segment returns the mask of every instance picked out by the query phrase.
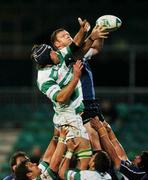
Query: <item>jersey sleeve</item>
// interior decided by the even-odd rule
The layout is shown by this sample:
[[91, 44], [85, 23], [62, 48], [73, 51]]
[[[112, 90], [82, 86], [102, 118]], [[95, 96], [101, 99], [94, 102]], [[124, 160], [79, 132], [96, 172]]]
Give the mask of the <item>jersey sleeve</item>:
[[46, 95], [50, 100], [51, 98], [51, 101], [55, 102], [56, 100], [57, 95], [58, 93], [61, 89], [59, 86], [54, 80], [50, 79], [46, 81], [45, 81], [40, 88], [41, 91], [45, 94], [46, 94]]
[[56, 173], [51, 170], [53, 169], [50, 169], [49, 164], [47, 162], [43, 161], [39, 163], [41, 164], [38, 165], [39, 169], [41, 169], [41, 175], [36, 178], [36, 180], [56, 180], [57, 178], [57, 177]]
[[40, 178], [44, 180], [45, 180], [45, 176], [47, 180], [57, 180], [57, 174], [53, 171], [52, 170], [49, 166], [43, 173], [43, 174], [40, 176], [44, 178]]
[[133, 170], [129, 168], [125, 161], [121, 161], [120, 170], [119, 170], [122, 175], [128, 178], [130, 179], [128, 180], [134, 180], [132, 179], [137, 180], [141, 178], [145, 175], [145, 172], [138, 172]]
[[42, 173], [48, 168], [49, 164], [47, 162], [43, 161], [41, 161], [38, 166], [39, 168], [39, 170], [40, 168]]
[[93, 49], [91, 47], [86, 54], [84, 56], [83, 60], [85, 61], [90, 60], [93, 54]]
[[80, 173], [72, 170], [67, 170], [66, 172], [65, 170], [64, 179], [65, 180], [72, 180], [70, 179], [76, 180], [80, 180]]

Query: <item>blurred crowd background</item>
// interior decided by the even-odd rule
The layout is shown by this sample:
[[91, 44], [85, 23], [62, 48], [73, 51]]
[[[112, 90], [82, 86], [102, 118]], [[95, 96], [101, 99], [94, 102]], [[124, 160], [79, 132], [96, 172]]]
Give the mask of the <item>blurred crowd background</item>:
[[58, 28], [63, 27], [69, 31], [74, 36], [79, 28], [77, 18], [87, 19], [93, 27], [95, 25], [96, 19], [102, 15], [109, 14], [115, 15], [122, 20], [122, 24], [121, 28], [114, 32], [110, 33], [109, 37], [105, 42], [102, 52], [98, 55], [90, 62], [94, 76], [94, 80], [97, 99], [99, 99], [103, 113], [108, 121], [114, 129], [121, 143], [125, 149], [129, 157], [133, 158], [135, 154], [143, 150], [147, 150], [148, 146], [147, 142], [148, 136], [148, 70], [148, 16], [147, 12], [148, 2], [147, 0], [136, 1], [132, 0], [62, 0], [0, 0], [0, 179], [10, 172], [9, 165], [9, 158], [12, 153], [18, 150], [26, 151], [31, 156], [39, 158], [47, 146], [52, 136], [53, 128], [52, 119], [53, 113], [50, 101], [39, 92], [36, 85], [36, 71], [34, 63], [30, 59], [31, 48], [35, 44], [45, 43], [50, 44], [50, 36], [53, 31]]

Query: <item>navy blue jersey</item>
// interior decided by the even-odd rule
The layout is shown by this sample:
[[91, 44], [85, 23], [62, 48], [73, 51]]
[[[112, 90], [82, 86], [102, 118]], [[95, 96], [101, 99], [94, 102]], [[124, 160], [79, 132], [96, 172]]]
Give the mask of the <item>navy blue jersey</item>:
[[81, 78], [80, 78], [82, 86], [83, 98], [85, 100], [91, 100], [95, 99], [95, 94], [94, 85], [92, 72], [89, 64], [88, 61], [84, 61], [84, 65], [82, 71]]
[[8, 176], [3, 179], [4, 180], [14, 180], [14, 175], [12, 174]]
[[134, 169], [134, 171], [131, 165], [125, 161], [121, 161], [120, 170], [120, 171], [123, 176], [124, 177], [128, 178], [130, 180], [141, 180], [141, 179], [146, 173], [146, 172]]
[[93, 75], [89, 64], [89, 60], [90, 60], [93, 54], [93, 49], [91, 48], [85, 55], [83, 59], [83, 63], [84, 65], [82, 70], [81, 79], [80, 77], [82, 87], [83, 99], [84, 107], [84, 111], [82, 115], [82, 119], [84, 124], [88, 122], [90, 119], [91, 118], [95, 118], [93, 117], [98, 116], [101, 121], [104, 121], [104, 118], [100, 109], [100, 107], [98, 103], [95, 99], [95, 92], [93, 79]]

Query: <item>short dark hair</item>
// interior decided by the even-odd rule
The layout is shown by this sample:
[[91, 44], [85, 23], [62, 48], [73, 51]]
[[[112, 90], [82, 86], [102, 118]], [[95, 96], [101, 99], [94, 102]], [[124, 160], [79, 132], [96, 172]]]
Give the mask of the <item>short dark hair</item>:
[[16, 166], [14, 174], [15, 174], [15, 180], [29, 180], [28, 176], [27, 178], [27, 173], [31, 172], [32, 171], [28, 170], [28, 166], [27, 168], [26, 163], [30, 161], [29, 159], [26, 159], [24, 160], [19, 164]]
[[102, 150], [99, 150], [97, 153], [97, 154], [94, 161], [95, 165], [95, 170], [96, 170], [101, 173], [101, 172], [104, 173], [108, 171], [111, 165], [111, 161], [110, 158], [106, 152]]
[[148, 151], [143, 151], [141, 155], [141, 164], [144, 170], [148, 173]]
[[12, 166], [13, 168], [14, 164], [15, 166], [17, 162], [17, 158], [20, 157], [27, 157], [26, 153], [22, 151], [18, 151], [14, 153], [10, 158], [10, 165], [13, 172]]
[[57, 34], [62, 31], [66, 31], [65, 30], [64, 28], [60, 28], [56, 30], [51, 34], [51, 41], [52, 45], [56, 48], [54, 44], [57, 39]]
[[35, 60], [36, 63], [41, 66], [44, 67], [48, 64], [53, 64], [53, 63], [50, 57], [50, 53], [52, 49], [51, 46], [50, 46], [46, 44], [42, 44], [40, 45], [34, 45], [31, 51], [31, 59]]

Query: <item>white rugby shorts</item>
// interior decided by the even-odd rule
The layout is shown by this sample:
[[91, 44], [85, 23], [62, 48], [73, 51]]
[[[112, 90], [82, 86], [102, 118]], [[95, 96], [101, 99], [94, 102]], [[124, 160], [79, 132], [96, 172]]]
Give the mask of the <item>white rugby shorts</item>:
[[67, 126], [69, 131], [66, 137], [66, 140], [77, 137], [82, 137], [89, 140], [88, 134], [84, 126], [83, 125], [82, 119], [80, 115], [75, 113], [76, 112], [60, 112], [57, 116], [57, 114], [54, 115], [53, 120], [55, 127], [56, 128], [60, 130], [61, 127], [63, 126]]

